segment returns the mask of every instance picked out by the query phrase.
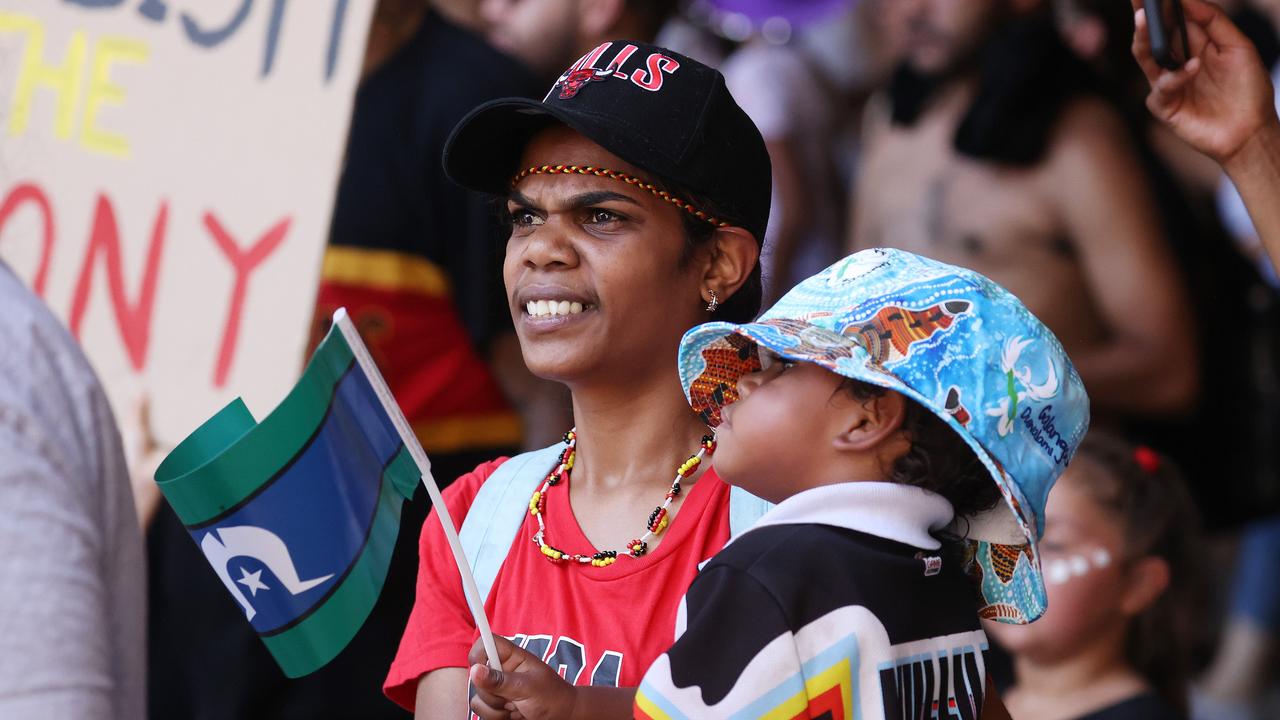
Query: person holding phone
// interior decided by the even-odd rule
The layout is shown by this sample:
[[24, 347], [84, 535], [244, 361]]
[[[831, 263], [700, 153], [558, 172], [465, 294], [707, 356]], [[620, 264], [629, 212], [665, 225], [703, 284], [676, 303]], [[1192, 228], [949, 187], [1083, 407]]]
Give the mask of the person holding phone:
[[1273, 84], [1253, 45], [1218, 6], [1199, 0], [1184, 0], [1180, 3], [1186, 24], [1162, 28], [1172, 35], [1180, 33], [1185, 37], [1186, 59], [1177, 70], [1162, 66], [1154, 54], [1149, 21], [1143, 0], [1132, 0], [1135, 12], [1134, 56], [1152, 88], [1146, 103], [1150, 111], [1182, 140], [1219, 163], [1240, 194], [1264, 249], [1273, 261], [1280, 257], [1280, 206], [1273, 202], [1276, 190], [1280, 188], [1280, 120], [1275, 109]]
[[[1184, 34], [1187, 50], [1186, 61], [1174, 70], [1157, 61], [1152, 36], [1156, 24], [1150, 22], [1142, 0], [1134, 0], [1135, 24], [1132, 52], [1152, 88], [1146, 103], [1153, 115], [1187, 143], [1220, 164], [1248, 215], [1232, 228], [1243, 244], [1252, 239], [1267, 258], [1258, 258], [1275, 285], [1274, 269], [1280, 254], [1280, 207], [1272, 200], [1280, 184], [1280, 122], [1275, 103], [1273, 82], [1253, 45], [1218, 6], [1199, 0], [1185, 0], [1181, 3], [1185, 26], [1159, 29]], [[1269, 570], [1280, 547], [1280, 518], [1274, 515], [1244, 529], [1232, 592], [1230, 612], [1216, 655], [1204, 674], [1203, 691], [1195, 697], [1198, 717], [1262, 717], [1254, 705], [1269, 679], [1280, 629], [1280, 585]], [[1265, 3], [1274, 23], [1280, 26], [1280, 2]]]

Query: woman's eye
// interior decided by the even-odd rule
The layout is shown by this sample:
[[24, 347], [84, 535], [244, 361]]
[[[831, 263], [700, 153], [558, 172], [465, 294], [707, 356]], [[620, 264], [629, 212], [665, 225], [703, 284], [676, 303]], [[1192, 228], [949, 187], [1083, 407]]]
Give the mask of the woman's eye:
[[780, 366], [780, 371], [785, 371], [796, 366], [798, 363], [795, 361], [785, 359], [781, 359], [776, 362]]
[[594, 224], [606, 224], [619, 221], [622, 219], [620, 215], [611, 211], [602, 209], [593, 209], [589, 211], [588, 218], [589, 223]]
[[509, 211], [510, 223], [514, 226], [529, 226], [541, 224], [542, 219], [533, 212], [527, 209], [521, 208]]

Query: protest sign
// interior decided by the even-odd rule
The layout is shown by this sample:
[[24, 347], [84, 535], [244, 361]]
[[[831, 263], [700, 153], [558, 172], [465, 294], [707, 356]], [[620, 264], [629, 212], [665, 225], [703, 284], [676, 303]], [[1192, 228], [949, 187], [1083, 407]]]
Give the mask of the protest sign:
[[0, 15], [0, 257], [44, 299], [85, 348], [119, 415], [128, 413], [145, 394], [157, 439], [173, 443], [238, 394], [257, 407], [272, 407], [301, 371], [321, 261], [373, 0], [325, 0], [303, 3], [273, 0], [8, 0]]

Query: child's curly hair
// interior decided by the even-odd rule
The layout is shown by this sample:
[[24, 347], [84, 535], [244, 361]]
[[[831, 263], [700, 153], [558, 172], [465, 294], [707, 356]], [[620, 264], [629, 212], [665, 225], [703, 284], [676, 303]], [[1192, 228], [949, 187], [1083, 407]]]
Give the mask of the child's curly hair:
[[[908, 398], [902, 430], [911, 444], [909, 450], [895, 461], [887, 479], [891, 482], [919, 487], [941, 495], [952, 504], [957, 517], [969, 516], [994, 507], [1001, 499], [1001, 493], [987, 468], [960, 435], [930, 410]], [[852, 379], [845, 379], [840, 388], [857, 400], [864, 401], [885, 395], [887, 389]]]

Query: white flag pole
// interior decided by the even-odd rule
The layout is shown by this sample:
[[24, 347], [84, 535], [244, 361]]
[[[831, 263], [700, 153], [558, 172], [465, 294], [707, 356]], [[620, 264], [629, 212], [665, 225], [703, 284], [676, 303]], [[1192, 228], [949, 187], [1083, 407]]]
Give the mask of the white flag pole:
[[421, 478], [440, 520], [462, 579], [464, 594], [484, 646], [490, 667], [501, 670], [496, 647], [475, 580], [459, 541], [457, 530], [430, 470], [430, 461], [421, 446], [344, 308], [340, 308], [334, 313], [333, 323], [338, 327], [352, 350], [356, 360], [364, 371], [383, 407], [387, 413], [421, 474]]

